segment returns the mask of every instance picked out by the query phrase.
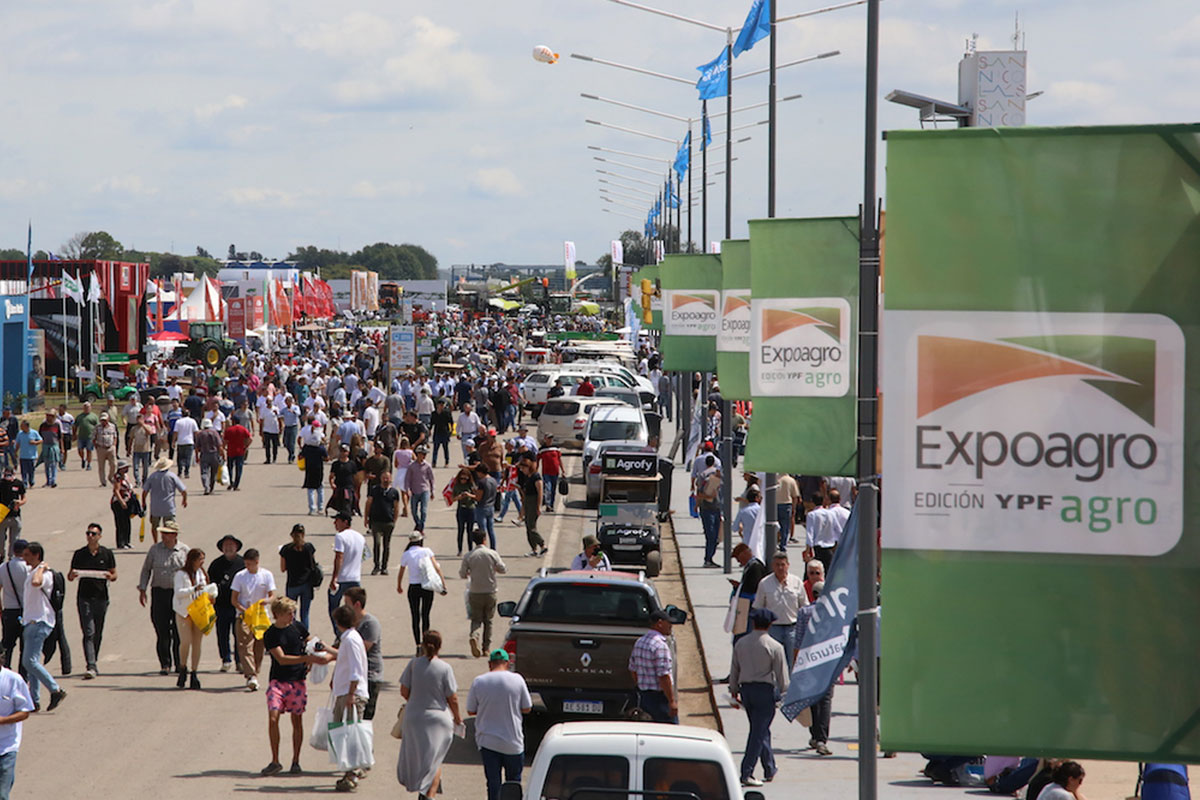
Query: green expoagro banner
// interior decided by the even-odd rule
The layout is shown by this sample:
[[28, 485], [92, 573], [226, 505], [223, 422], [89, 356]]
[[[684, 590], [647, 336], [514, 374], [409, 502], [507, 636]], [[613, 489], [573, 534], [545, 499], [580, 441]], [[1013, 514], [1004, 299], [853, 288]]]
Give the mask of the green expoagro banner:
[[750, 225], [751, 259], [751, 341], [748, 365], [754, 416], [745, 453], [748, 469], [820, 475], [852, 475], [856, 467], [856, 381], [858, 266], [858, 219], [838, 218], [751, 220]]
[[1193, 763], [1200, 759], [1200, 690], [1195, 661], [1200, 649], [1200, 542], [1196, 529], [1200, 397], [1187, 381], [1200, 370], [1200, 125], [1160, 127], [960, 130], [891, 133], [888, 137], [888, 244], [882, 361], [883, 431], [882, 736], [885, 748], [929, 752], [1076, 756]]
[[722, 279], [721, 325], [717, 337], [716, 363], [722, 397], [732, 400], [748, 400], [751, 396], [749, 382], [748, 364], [750, 344], [750, 329], [751, 273], [749, 240], [724, 240], [721, 247]]
[[659, 266], [661, 279], [663, 332], [661, 346], [665, 371], [713, 371], [716, 367], [716, 337], [720, 327], [719, 309], [721, 292], [722, 272], [721, 259], [718, 255], [698, 254], [669, 254]]

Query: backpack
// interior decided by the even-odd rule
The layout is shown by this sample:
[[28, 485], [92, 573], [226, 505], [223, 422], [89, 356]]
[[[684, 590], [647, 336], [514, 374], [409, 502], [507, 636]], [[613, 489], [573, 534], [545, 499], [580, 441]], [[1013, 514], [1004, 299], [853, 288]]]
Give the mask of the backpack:
[[63, 573], [56, 570], [51, 570], [52, 578], [52, 587], [50, 595], [50, 602], [53, 609], [57, 612], [62, 610], [64, 604], [66, 592], [66, 581]]

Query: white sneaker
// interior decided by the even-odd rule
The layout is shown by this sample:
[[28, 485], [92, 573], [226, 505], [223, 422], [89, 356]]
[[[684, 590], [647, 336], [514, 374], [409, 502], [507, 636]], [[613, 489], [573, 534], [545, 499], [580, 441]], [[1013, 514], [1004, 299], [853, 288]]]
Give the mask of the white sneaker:
[[740, 785], [748, 787], [759, 787], [763, 786], [763, 781], [760, 780], [751, 775], [742, 779]]
[[230, 672], [233, 666], [233, 662], [227, 661], [223, 662], [220, 668], [220, 672], [225, 673]]
[[257, 677], [252, 677], [247, 680], [247, 687], [249, 691], [257, 691], [259, 688], [259, 683]]

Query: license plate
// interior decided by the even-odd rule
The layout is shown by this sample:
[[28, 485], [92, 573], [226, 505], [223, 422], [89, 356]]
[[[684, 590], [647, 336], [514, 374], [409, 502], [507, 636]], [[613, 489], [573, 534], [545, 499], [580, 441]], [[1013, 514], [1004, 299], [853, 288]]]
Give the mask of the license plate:
[[617, 544], [613, 545], [613, 549], [619, 551], [639, 551], [643, 548], [638, 544], [627, 545], [623, 544]]
[[594, 714], [599, 715], [603, 713], [603, 701], [563, 701], [563, 713], [573, 713]]
[[622, 544], [635, 544], [639, 542], [637, 537], [630, 536], [628, 537], [620, 537], [618, 541]]

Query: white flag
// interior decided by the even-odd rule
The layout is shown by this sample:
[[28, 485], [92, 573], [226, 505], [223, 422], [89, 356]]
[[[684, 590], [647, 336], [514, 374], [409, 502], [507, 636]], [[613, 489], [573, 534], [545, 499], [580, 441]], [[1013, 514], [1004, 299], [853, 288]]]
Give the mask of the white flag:
[[93, 272], [90, 277], [89, 282], [89, 288], [87, 296], [87, 301], [91, 303], [99, 302], [102, 298], [102, 295], [97, 274]]
[[564, 241], [564, 258], [565, 274], [568, 290], [574, 282], [576, 278], [576, 248], [574, 242], [568, 241]]
[[610, 246], [610, 251], [612, 263], [615, 267], [623, 264], [623, 245], [621, 240], [612, 240]]
[[82, 287], [78, 279], [64, 268], [62, 276], [62, 289], [64, 294], [72, 299], [78, 304], [82, 304], [83, 298]]

